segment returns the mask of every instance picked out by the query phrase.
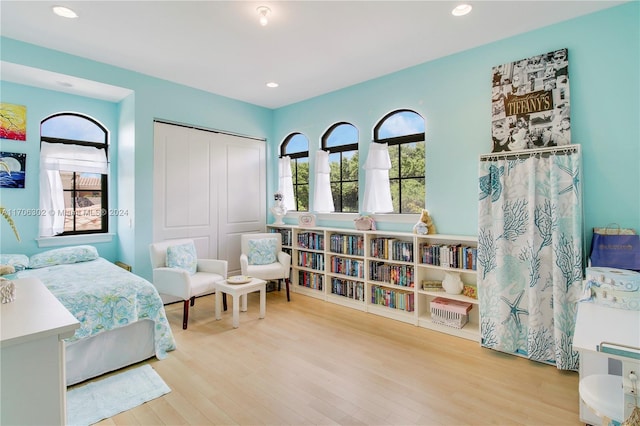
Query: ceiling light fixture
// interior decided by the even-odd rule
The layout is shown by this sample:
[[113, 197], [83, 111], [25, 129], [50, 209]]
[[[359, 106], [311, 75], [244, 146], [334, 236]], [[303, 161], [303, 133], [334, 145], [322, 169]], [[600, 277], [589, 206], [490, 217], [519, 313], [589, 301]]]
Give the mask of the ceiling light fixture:
[[451, 13], [455, 16], [463, 16], [467, 14], [472, 10], [472, 6], [468, 4], [460, 4], [453, 9]]
[[266, 83], [266, 86], [270, 88], [275, 88], [279, 86], [279, 84], [275, 82], [270, 82]]
[[268, 23], [268, 15], [270, 14], [271, 10], [269, 7], [265, 6], [260, 6], [256, 9], [259, 15], [259, 21], [262, 26], [266, 26]]
[[54, 13], [59, 16], [72, 19], [78, 17], [77, 13], [71, 9], [68, 8], [63, 6], [53, 6], [52, 8]]

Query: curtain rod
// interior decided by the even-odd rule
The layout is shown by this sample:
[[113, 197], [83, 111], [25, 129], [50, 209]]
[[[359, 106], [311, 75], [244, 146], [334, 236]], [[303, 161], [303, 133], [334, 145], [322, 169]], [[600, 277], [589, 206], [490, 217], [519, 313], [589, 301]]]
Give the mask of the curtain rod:
[[552, 147], [540, 148], [518, 151], [512, 151], [496, 153], [484, 154], [480, 154], [480, 161], [488, 161], [502, 158], [507, 159], [519, 159], [519, 158], [535, 156], [545, 154], [553, 155], [560, 154], [560, 155], [572, 153], [580, 153], [580, 144], [571, 144], [573, 145], [558, 146]]

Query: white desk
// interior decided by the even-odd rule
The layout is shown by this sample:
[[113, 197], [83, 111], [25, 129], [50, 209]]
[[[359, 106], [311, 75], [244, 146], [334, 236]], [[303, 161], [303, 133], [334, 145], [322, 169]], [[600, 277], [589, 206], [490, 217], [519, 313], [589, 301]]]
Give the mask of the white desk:
[[[260, 291], [260, 311], [259, 318], [262, 319], [265, 317], [266, 309], [266, 281], [256, 278], [252, 278], [250, 282], [242, 284], [231, 284], [224, 280], [219, 281], [215, 283], [216, 288], [215, 299], [215, 316], [216, 320], [221, 320], [222, 292], [232, 296], [233, 328], [239, 328], [239, 311], [247, 312], [247, 294], [251, 292]], [[240, 303], [239, 299], [242, 299], [242, 305], [240, 308]]]
[[[573, 348], [580, 353], [580, 363], [579, 372], [581, 384], [586, 377], [594, 375], [605, 375], [609, 373], [609, 359], [622, 359], [614, 354], [599, 352], [602, 342], [635, 347], [640, 347], [640, 312], [636, 311], [617, 309], [586, 302], [579, 302], [573, 341]], [[600, 425], [602, 420], [580, 399], [580, 420], [586, 423]], [[592, 378], [587, 380], [599, 384], [603, 390], [607, 387], [617, 387], [620, 393], [620, 404], [622, 404], [622, 391], [620, 386], [612, 382], [622, 383], [622, 378], [606, 377]], [[624, 367], [621, 374], [625, 374]], [[618, 410], [623, 410], [621, 405]]]
[[1, 361], [0, 394], [0, 424], [41, 425], [66, 424], [66, 385], [64, 352], [65, 348], [63, 339], [72, 337], [80, 324], [75, 318], [37, 278], [15, 279], [16, 299], [12, 302], [0, 305], [0, 357]]

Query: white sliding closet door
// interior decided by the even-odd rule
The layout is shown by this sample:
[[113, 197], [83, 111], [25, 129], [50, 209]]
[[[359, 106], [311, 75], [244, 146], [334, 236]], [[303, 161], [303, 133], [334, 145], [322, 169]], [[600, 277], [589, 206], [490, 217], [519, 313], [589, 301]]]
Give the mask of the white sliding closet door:
[[230, 274], [239, 272], [240, 234], [247, 232], [261, 232], [265, 229], [266, 203], [265, 195], [266, 187], [265, 142], [259, 140], [209, 131], [156, 122], [154, 126], [154, 198], [153, 237], [155, 241], [192, 237], [195, 241], [199, 257], [224, 259], [228, 261]]
[[224, 150], [218, 158], [226, 163], [221, 166], [219, 175], [221, 179], [219, 183], [220, 190], [219, 203], [219, 235], [218, 248], [220, 257], [228, 260], [229, 274], [240, 273], [240, 235], [244, 233], [264, 232], [266, 221], [266, 185], [265, 142], [229, 135], [219, 134], [219, 143], [223, 144]]

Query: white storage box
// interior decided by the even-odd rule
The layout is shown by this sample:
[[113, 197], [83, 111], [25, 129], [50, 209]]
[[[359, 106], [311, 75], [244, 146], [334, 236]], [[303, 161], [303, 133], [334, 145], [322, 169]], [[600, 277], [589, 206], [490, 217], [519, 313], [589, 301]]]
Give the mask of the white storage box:
[[586, 267], [585, 296], [593, 301], [594, 303], [615, 308], [638, 311], [640, 308], [640, 273], [632, 271], [612, 268], [600, 267]]
[[468, 314], [472, 307], [472, 303], [470, 303], [438, 297], [430, 301], [430, 309], [432, 322], [460, 329], [468, 322]]

